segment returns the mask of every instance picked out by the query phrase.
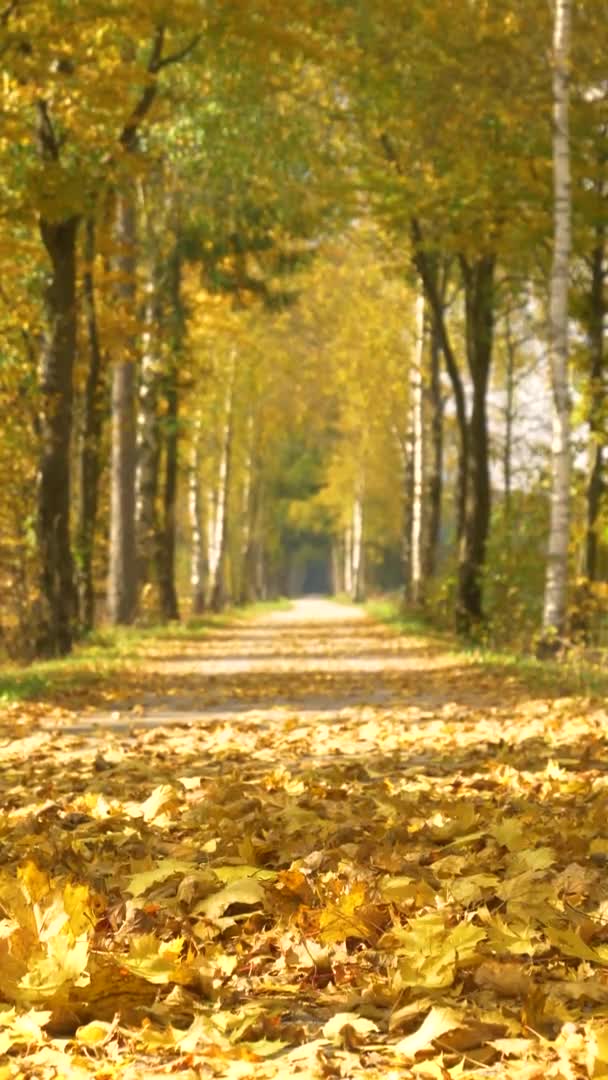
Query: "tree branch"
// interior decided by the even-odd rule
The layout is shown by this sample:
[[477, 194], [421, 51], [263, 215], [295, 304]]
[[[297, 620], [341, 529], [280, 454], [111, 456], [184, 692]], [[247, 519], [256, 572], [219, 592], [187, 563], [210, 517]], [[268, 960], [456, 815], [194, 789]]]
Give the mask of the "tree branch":
[[159, 71], [166, 67], [180, 62], [188, 56], [196, 47], [202, 38], [202, 32], [192, 38], [188, 44], [181, 49], [172, 54], [160, 59], [157, 66], [156, 71]]
[[147, 73], [154, 77], [145, 88], [125, 124], [119, 139], [120, 144], [126, 151], [133, 151], [136, 147], [139, 128], [142, 122], [150, 110], [158, 90], [156, 78], [162, 59], [165, 37], [165, 27], [161, 25], [156, 28], [153, 40], [149, 59], [146, 68]]
[[4, 8], [0, 14], [0, 26], [6, 26], [11, 16], [18, 8], [20, 0], [11, 0], [11, 2]]
[[197, 34], [182, 49], [163, 57], [163, 52], [165, 43], [166, 29], [164, 25], [159, 25], [155, 31], [146, 70], [150, 77], [150, 81], [143, 91], [124, 126], [119, 141], [120, 145], [127, 151], [131, 151], [136, 148], [138, 132], [143, 121], [150, 110], [158, 92], [158, 85], [156, 76], [166, 67], [178, 63], [188, 55], [196, 46], [201, 39], [202, 34]]
[[58, 161], [60, 152], [60, 142], [56, 134], [48, 109], [47, 102], [40, 98], [36, 103], [39, 120], [38, 127], [38, 136], [42, 154], [49, 160]]

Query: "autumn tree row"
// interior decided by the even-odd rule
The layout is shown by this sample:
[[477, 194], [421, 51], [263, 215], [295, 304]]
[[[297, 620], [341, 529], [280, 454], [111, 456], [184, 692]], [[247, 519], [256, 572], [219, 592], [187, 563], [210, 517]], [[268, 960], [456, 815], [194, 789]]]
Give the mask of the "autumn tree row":
[[[418, 604], [441, 594], [467, 632], [482, 623], [505, 565], [496, 529], [507, 518], [506, 549], [516, 536], [516, 506], [530, 496], [516, 485], [518, 382], [531, 368], [547, 414], [561, 400], [561, 469], [554, 474], [554, 521], [539, 531], [541, 565], [551, 535], [545, 628], [560, 635], [565, 626], [566, 567], [579, 565], [589, 582], [601, 577], [606, 416], [604, 367], [606, 184], [605, 28], [592, 0], [574, 4], [571, 55], [559, 63], [558, 5], [540, 10], [525, 0], [483, 4], [423, 0], [407, 5], [375, 0], [363, 7], [299, 0], [281, 25], [265, 0], [201, 6], [194, 0], [133, 5], [13, 1], [0, 16], [4, 68], [1, 145], [5, 184], [1, 233], [3, 328], [0, 391], [7, 420], [0, 444], [3, 586], [7, 599], [6, 634], [18, 626], [40, 655], [67, 652], [78, 632], [93, 625], [96, 593], [112, 622], [128, 622], [151, 606], [164, 618], [177, 617], [180, 588], [191, 578], [193, 611], [280, 591], [287, 584], [289, 552], [308, 543], [331, 553], [334, 586], [360, 598], [367, 580], [402, 584]], [[556, 129], [566, 138], [572, 173], [572, 263], [555, 269], [553, 162]], [[549, 304], [551, 267], [569, 289], [573, 363], [549, 366], [557, 307]], [[570, 374], [590, 466], [570, 481]], [[497, 506], [492, 458], [499, 458], [505, 498]], [[554, 112], [565, 67], [569, 97]], [[500, 433], [489, 417], [499, 401], [503, 416]], [[567, 523], [573, 504], [575, 552]]]

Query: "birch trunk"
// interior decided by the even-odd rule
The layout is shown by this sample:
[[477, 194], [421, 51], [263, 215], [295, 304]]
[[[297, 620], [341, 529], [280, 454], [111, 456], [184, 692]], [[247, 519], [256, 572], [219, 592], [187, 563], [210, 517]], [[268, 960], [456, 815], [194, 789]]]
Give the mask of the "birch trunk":
[[234, 364], [226, 397], [216, 491], [210, 494], [208, 513], [207, 517], [208, 529], [209, 604], [213, 611], [220, 611], [225, 604], [225, 568], [228, 538], [228, 526], [227, 515], [231, 468], [233, 417], [233, 398]]
[[344, 586], [344, 591], [349, 597], [353, 597], [353, 575], [352, 571], [353, 559], [352, 547], [353, 549], [352, 524], [346, 527], [344, 533], [344, 541], [343, 546], [344, 560], [343, 564], [344, 570], [343, 576]]
[[205, 550], [203, 528], [203, 510], [200, 487], [201, 465], [201, 420], [199, 415], [194, 422], [193, 440], [190, 455], [190, 466], [188, 478], [188, 501], [190, 528], [190, 568], [191, 610], [193, 615], [199, 615], [204, 611], [205, 603]]
[[412, 416], [412, 470], [413, 474], [411, 528], [411, 598], [415, 605], [422, 601], [423, 585], [423, 527], [424, 505], [424, 452], [423, 371], [425, 336], [425, 306], [424, 295], [421, 291], [416, 303], [416, 341], [414, 362], [411, 371]]
[[505, 426], [503, 460], [503, 482], [505, 513], [505, 518], [509, 536], [511, 524], [512, 493], [513, 434], [515, 415], [515, 382], [516, 348], [512, 332], [510, 317], [507, 313], [505, 328], [506, 360], [506, 390], [505, 413]]
[[571, 461], [569, 372], [568, 367], [568, 322], [569, 270], [571, 243], [571, 196], [569, 130], [569, 86], [571, 0], [555, 0], [553, 97], [554, 101], [553, 153], [554, 163], [554, 244], [550, 294], [549, 352], [553, 402], [552, 475], [550, 511], [550, 527], [546, 573], [542, 629], [544, 641], [558, 640], [564, 629], [567, 599]]
[[135, 495], [136, 539], [138, 574], [138, 584], [140, 588], [150, 583], [154, 566], [157, 526], [157, 507], [160, 455], [160, 440], [158, 406], [162, 373], [162, 351], [161, 334], [162, 314], [161, 291], [161, 271], [158, 252], [154, 252], [149, 264], [144, 309], [144, 324], [137, 406], [137, 429]]
[[[135, 343], [131, 336], [124, 344], [123, 357], [113, 365], [111, 397], [112, 437], [111, 459], [110, 538], [108, 592], [108, 616], [112, 625], [128, 624], [133, 621], [136, 611], [135, 475], [136, 451], [135, 406]], [[117, 252], [113, 260], [113, 268], [117, 277], [116, 302], [127, 318], [132, 318], [136, 301], [136, 213], [133, 192], [130, 188], [116, 195], [115, 218], [115, 241]]]
[[352, 597], [355, 602], [361, 602], [364, 597], [364, 560], [363, 537], [363, 498], [359, 492], [355, 498], [353, 506], [352, 525]]
[[240, 558], [238, 590], [235, 586], [235, 593], [239, 598], [241, 604], [249, 603], [255, 598], [254, 563], [253, 553], [254, 545], [254, 530], [257, 498], [255, 476], [255, 422], [253, 414], [249, 414], [247, 425], [247, 456], [245, 464], [242, 497], [242, 532], [240, 546]]
[[169, 373], [165, 394], [166, 408], [164, 420], [165, 428], [164, 446], [165, 450], [165, 464], [161, 496], [162, 519], [158, 534], [157, 555], [160, 608], [162, 621], [179, 620], [179, 608], [175, 577], [176, 533], [177, 519], [176, 515], [179, 459], [179, 402], [176, 365], [174, 362]]

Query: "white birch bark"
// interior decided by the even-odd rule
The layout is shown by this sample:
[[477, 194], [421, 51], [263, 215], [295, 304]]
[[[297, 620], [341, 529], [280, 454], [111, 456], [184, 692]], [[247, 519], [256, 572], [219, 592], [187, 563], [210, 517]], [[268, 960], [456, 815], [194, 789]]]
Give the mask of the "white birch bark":
[[201, 461], [201, 420], [199, 416], [195, 419], [188, 483], [188, 502], [191, 537], [190, 564], [191, 607], [193, 614], [200, 614], [204, 608], [205, 593], [204, 588], [205, 573], [204, 542], [202, 520], [202, 505], [200, 485]]
[[421, 290], [416, 302], [416, 341], [414, 361], [411, 372], [413, 467], [413, 493], [411, 523], [411, 596], [414, 603], [419, 603], [422, 597], [424, 556], [423, 547], [424, 483], [424, 444], [423, 377], [425, 309], [424, 294]]
[[209, 493], [209, 510], [207, 518], [208, 534], [208, 552], [209, 598], [212, 608], [219, 610], [223, 602], [224, 584], [223, 578], [228, 536], [227, 523], [227, 509], [230, 481], [230, 469], [232, 446], [234, 381], [235, 375], [235, 359], [233, 356], [226, 396], [216, 490]]
[[[112, 435], [110, 474], [110, 531], [108, 585], [108, 615], [111, 625], [129, 624], [135, 618], [137, 593], [135, 528], [135, 474], [136, 452], [135, 407], [135, 341], [125, 342], [124, 355], [113, 365], [111, 396]], [[129, 313], [133, 311], [136, 301], [136, 211], [132, 190], [116, 195], [115, 220], [114, 230], [117, 252], [112, 261], [113, 269], [117, 272], [116, 295], [117, 305]]]
[[208, 547], [209, 586], [211, 593], [217, 586], [222, 553], [222, 541], [224, 533], [227, 493], [229, 420], [227, 415], [224, 424], [220, 458], [217, 477], [217, 484], [215, 490], [209, 492], [207, 522]]
[[158, 472], [160, 448], [158, 422], [158, 401], [162, 364], [160, 352], [160, 286], [158, 266], [151, 265], [146, 290], [140, 374], [138, 393], [136, 430], [136, 468], [135, 491], [136, 539], [138, 561], [138, 583], [140, 587], [150, 580], [155, 553], [156, 529], [156, 503], [158, 488]]
[[552, 473], [550, 532], [549, 537], [543, 615], [543, 634], [546, 639], [563, 632], [566, 611], [570, 509], [571, 442], [570, 437], [570, 398], [568, 364], [568, 303], [571, 238], [571, 191], [569, 135], [569, 85], [571, 0], [555, 0], [553, 97], [554, 111], [553, 153], [554, 161], [554, 247], [551, 279], [549, 332], [550, 362], [553, 402]]
[[240, 542], [240, 565], [234, 567], [239, 579], [238, 584], [234, 583], [234, 595], [239, 597], [241, 603], [247, 603], [253, 589], [253, 583], [250, 579], [251, 573], [251, 550], [253, 535], [254, 477], [254, 459], [255, 425], [253, 413], [249, 413], [247, 420], [247, 443], [243, 482], [241, 519], [242, 527]]
[[351, 585], [352, 591], [351, 595], [356, 602], [362, 600], [364, 592], [363, 571], [363, 501], [359, 492], [355, 498], [353, 506], [352, 524], [351, 575], [352, 581]]
[[353, 593], [353, 577], [352, 570], [353, 562], [352, 547], [353, 549], [352, 525], [345, 527], [344, 536], [344, 560], [343, 564], [344, 570], [343, 576], [344, 586], [344, 591], [348, 596], [352, 597]]

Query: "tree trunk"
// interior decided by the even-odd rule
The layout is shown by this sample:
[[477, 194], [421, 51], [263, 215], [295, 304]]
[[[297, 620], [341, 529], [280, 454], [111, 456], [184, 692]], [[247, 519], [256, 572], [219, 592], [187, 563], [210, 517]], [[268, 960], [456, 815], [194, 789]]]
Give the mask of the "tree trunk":
[[191, 597], [191, 611], [193, 615], [200, 615], [205, 609], [205, 557], [203, 533], [202, 504], [200, 488], [201, 458], [201, 421], [199, 416], [195, 419], [188, 484], [188, 500], [191, 538], [190, 545], [190, 575]]
[[238, 590], [234, 590], [241, 604], [250, 603], [255, 597], [254, 567], [255, 523], [257, 508], [257, 489], [255, 459], [256, 453], [255, 420], [253, 413], [249, 413], [247, 424], [247, 454], [244, 471], [244, 477], [242, 497], [242, 533], [240, 545], [240, 560]]
[[137, 566], [138, 587], [149, 585], [153, 577], [156, 552], [158, 523], [157, 518], [157, 506], [160, 458], [159, 399], [162, 372], [162, 276], [159, 251], [155, 250], [150, 260], [149, 277], [146, 287], [141, 363], [138, 389], [135, 502]]
[[590, 468], [586, 494], [587, 514], [585, 544], [585, 575], [591, 581], [598, 580], [598, 526], [604, 486], [604, 460], [605, 440], [603, 419], [605, 410], [604, 367], [605, 281], [606, 277], [605, 262], [606, 230], [602, 223], [597, 229], [597, 242], [592, 257], [592, 276], [588, 316], [588, 339], [591, 361], [590, 399], [589, 408], [589, 448]]
[[411, 527], [411, 599], [416, 606], [421, 603], [423, 596], [424, 494], [425, 463], [424, 458], [424, 414], [423, 371], [425, 340], [425, 305], [424, 294], [422, 291], [416, 302], [416, 337], [415, 356], [411, 371], [412, 419], [412, 474], [413, 472]]
[[512, 489], [513, 435], [515, 413], [515, 382], [516, 348], [512, 333], [510, 317], [507, 313], [505, 338], [506, 350], [506, 391], [505, 414], [505, 432], [503, 456], [503, 484], [505, 515], [505, 520], [509, 534], [511, 527]]
[[431, 416], [430, 421], [429, 476], [428, 485], [428, 540], [426, 548], [424, 573], [428, 580], [436, 574], [441, 528], [443, 480], [443, 400], [441, 390], [440, 365], [440, 345], [434, 324], [431, 328], [430, 359], [430, 384], [429, 391]]
[[179, 407], [177, 366], [175, 357], [168, 375], [165, 393], [166, 407], [164, 422], [165, 469], [162, 496], [162, 527], [159, 534], [158, 573], [161, 618], [165, 621], [179, 620], [179, 608], [175, 578], [176, 528], [176, 511], [179, 457]]
[[413, 458], [413, 431], [411, 425], [411, 409], [410, 411], [409, 424], [401, 457], [401, 472], [403, 513], [401, 547], [401, 561], [403, 585], [403, 600], [406, 605], [413, 599], [411, 594], [413, 557], [412, 548], [413, 522], [413, 493], [414, 481]]
[[[111, 625], [130, 624], [135, 617], [137, 593], [135, 527], [135, 476], [136, 454], [135, 405], [135, 342], [130, 334], [123, 344], [123, 357], [114, 363], [112, 375], [111, 407], [112, 423], [110, 537], [108, 595], [108, 614]], [[117, 253], [112, 260], [117, 279], [116, 288], [116, 302], [126, 320], [132, 319], [136, 302], [136, 214], [133, 193], [130, 189], [117, 194], [115, 212], [115, 241]]]
[[37, 513], [36, 525], [42, 608], [36, 651], [40, 656], [55, 656], [67, 654], [72, 647], [76, 609], [76, 595], [70, 540], [70, 460], [73, 394], [73, 372], [76, 348], [76, 244], [79, 218], [73, 217], [61, 222], [40, 221], [40, 233], [51, 263], [51, 276], [45, 295], [47, 326], [42, 349], [40, 380], [41, 401], [40, 416], [40, 454], [38, 470]]
[[103, 368], [103, 359], [99, 337], [96, 305], [94, 268], [96, 252], [95, 225], [93, 218], [89, 218], [86, 223], [85, 240], [85, 258], [86, 264], [83, 276], [83, 294], [85, 309], [89, 357], [89, 365], [84, 393], [82, 422], [79, 451], [79, 499], [75, 546], [77, 561], [77, 576], [79, 599], [79, 615], [82, 628], [88, 632], [94, 627], [95, 607], [93, 565], [101, 464], [101, 440], [105, 408], [105, 382]]
[[555, 0], [553, 96], [554, 100], [553, 152], [554, 162], [554, 245], [550, 295], [549, 351], [553, 398], [553, 422], [551, 510], [542, 628], [544, 642], [558, 642], [564, 628], [567, 602], [571, 459], [570, 430], [570, 399], [568, 361], [568, 319], [569, 269], [571, 242], [571, 202], [569, 124], [569, 87], [571, 0]]
[[225, 569], [228, 539], [228, 497], [230, 488], [233, 423], [233, 413], [234, 367], [230, 377], [226, 400], [219, 464], [217, 490], [211, 494], [208, 518], [209, 542], [208, 564], [209, 570], [209, 601], [211, 609], [216, 612], [222, 610], [225, 603]]
[[344, 531], [343, 548], [343, 571], [344, 589], [347, 595], [352, 598], [353, 594], [353, 575], [352, 571], [353, 559], [353, 554], [352, 550], [353, 546], [352, 524], [346, 527]]
[[335, 596], [344, 593], [344, 567], [341, 549], [338, 539], [334, 537], [331, 546], [331, 580], [332, 594]]
[[363, 500], [361, 494], [357, 493], [353, 505], [352, 530], [352, 599], [356, 602], [362, 602], [365, 593], [364, 576], [363, 516]]
[[252, 497], [251, 526], [248, 530], [248, 536], [242, 559], [242, 578], [239, 596], [241, 604], [251, 604], [259, 599], [256, 570], [258, 562], [258, 552], [259, 542], [254, 530], [254, 525], [256, 514], [255, 506], [258, 494], [254, 491]]
[[162, 495], [162, 524], [159, 533], [158, 558], [158, 573], [161, 615], [164, 620], [179, 620], [179, 609], [175, 576], [176, 533], [177, 523], [176, 505], [177, 501], [179, 456], [179, 368], [185, 330], [185, 316], [182, 299], [182, 265], [178, 239], [176, 241], [168, 266], [168, 279], [171, 314], [168, 368], [164, 386], [165, 412], [163, 428], [165, 459], [164, 481]]
[[468, 442], [468, 469], [465, 529], [460, 551], [457, 608], [457, 620], [460, 628], [467, 633], [483, 618], [482, 584], [491, 508], [487, 411], [487, 394], [492, 356], [494, 317], [494, 277], [496, 261], [494, 254], [480, 257], [473, 265], [461, 258], [465, 291], [466, 343], [467, 361], [472, 383], [472, 404]]
[[263, 488], [258, 486], [256, 502], [256, 512], [254, 529], [255, 541], [253, 550], [255, 593], [256, 598], [262, 600], [268, 599], [269, 593], [267, 555], [264, 543], [265, 528], [264, 521], [265, 498]]
[[411, 230], [414, 255], [413, 261], [422, 282], [427, 302], [431, 311], [434, 330], [444, 358], [454, 397], [459, 442], [458, 455], [456, 503], [456, 534], [459, 541], [463, 540], [465, 529], [468, 475], [468, 448], [469, 432], [464, 385], [446, 322], [445, 313], [445, 298], [446, 274], [441, 281], [437, 259], [424, 250], [422, 229], [418, 219], [413, 219]]

